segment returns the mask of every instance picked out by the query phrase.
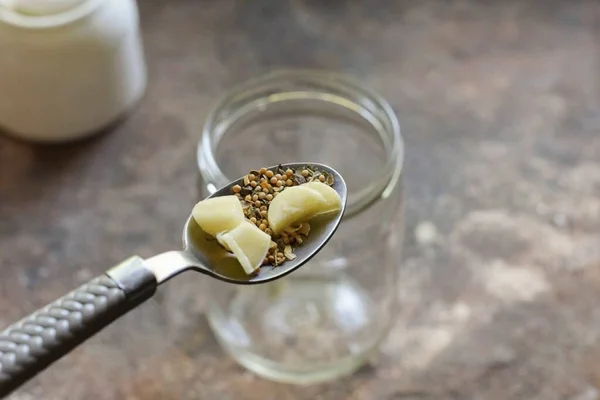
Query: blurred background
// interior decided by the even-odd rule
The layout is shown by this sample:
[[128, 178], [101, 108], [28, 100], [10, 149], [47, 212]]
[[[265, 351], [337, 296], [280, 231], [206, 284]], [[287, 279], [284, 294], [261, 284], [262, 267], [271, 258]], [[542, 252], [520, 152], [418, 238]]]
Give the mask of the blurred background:
[[398, 115], [405, 143], [406, 228], [401, 278], [398, 287], [401, 308], [395, 324], [376, 358], [350, 377], [332, 383], [303, 387], [271, 383], [247, 372], [221, 351], [203, 318], [205, 281], [197, 277], [198, 298], [183, 304], [166, 291], [104, 331], [13, 394], [11, 399], [207, 399], [556, 400], [600, 400], [600, 173], [600, 4], [594, 0], [547, 1], [391, 1], [289, 0], [274, 1], [144, 0], [139, 3], [141, 28], [149, 79], [147, 91], [137, 110], [110, 131], [81, 143], [42, 147], [0, 135], [0, 325], [5, 326], [132, 254], [144, 256], [179, 247], [181, 227], [198, 198], [196, 149], [205, 117], [219, 96], [246, 80], [282, 67], [315, 68], [350, 73], [388, 100]]

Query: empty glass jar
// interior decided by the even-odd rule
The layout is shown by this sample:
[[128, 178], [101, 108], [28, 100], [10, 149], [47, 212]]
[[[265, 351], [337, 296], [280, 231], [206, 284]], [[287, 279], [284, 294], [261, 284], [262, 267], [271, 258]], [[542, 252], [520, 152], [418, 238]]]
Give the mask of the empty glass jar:
[[396, 310], [402, 228], [403, 199], [400, 182], [403, 156], [403, 145], [396, 117], [387, 102], [355, 81], [337, 74], [308, 71], [284, 71], [251, 81], [228, 94], [208, 117], [198, 149], [198, 163], [203, 181], [204, 196], [251, 170], [284, 162], [320, 162], [332, 166], [344, 176], [349, 190], [347, 210], [341, 226], [329, 243], [310, 263], [281, 280], [266, 285], [238, 286], [210, 281], [208, 320], [219, 342], [238, 362], [261, 376], [290, 383], [313, 383], [330, 379], [352, 372], [365, 361], [387, 334]]

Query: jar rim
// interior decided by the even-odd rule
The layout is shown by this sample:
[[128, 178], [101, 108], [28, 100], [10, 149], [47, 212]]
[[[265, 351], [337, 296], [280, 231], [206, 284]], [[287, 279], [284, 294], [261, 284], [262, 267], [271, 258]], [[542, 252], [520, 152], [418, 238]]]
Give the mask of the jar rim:
[[29, 29], [40, 29], [55, 28], [69, 24], [79, 20], [87, 16], [96, 10], [102, 2], [108, 1], [106, 0], [87, 0], [82, 3], [72, 8], [55, 14], [47, 15], [32, 15], [20, 13], [5, 7], [0, 6], [0, 21], [10, 25], [16, 28]]
[[[404, 144], [401, 134], [399, 121], [390, 104], [381, 96], [348, 75], [336, 72], [306, 69], [282, 69], [249, 80], [235, 87], [220, 98], [210, 111], [205, 121], [202, 132], [202, 136], [197, 146], [197, 164], [201, 174], [206, 183], [214, 186], [220, 182], [228, 182], [229, 180], [222, 171], [215, 157], [213, 149], [213, 135], [218, 125], [217, 120], [222, 110], [245, 94], [257, 90], [265, 84], [276, 82], [293, 81], [297, 79], [331, 88], [337, 87], [350, 91], [367, 100], [387, 121], [385, 131], [389, 135], [391, 147], [386, 149], [389, 158], [381, 168], [380, 173], [381, 179], [374, 179], [372, 183], [354, 195], [357, 200], [353, 204], [349, 202], [345, 218], [355, 215], [379, 199], [389, 197], [400, 180], [403, 167], [404, 151]], [[350, 110], [363, 118], [359, 110]]]

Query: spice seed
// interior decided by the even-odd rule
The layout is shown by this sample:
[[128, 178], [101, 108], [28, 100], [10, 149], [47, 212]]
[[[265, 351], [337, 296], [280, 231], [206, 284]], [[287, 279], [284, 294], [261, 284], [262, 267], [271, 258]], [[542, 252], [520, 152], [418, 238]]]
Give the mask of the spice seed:
[[234, 185], [231, 191], [241, 202], [245, 217], [252, 223], [266, 233], [272, 238], [271, 245], [262, 265], [270, 264], [276, 267], [288, 260], [292, 260], [297, 257], [293, 252], [293, 247], [302, 244], [304, 240], [298, 235], [308, 236], [311, 226], [307, 223], [301, 224], [287, 232], [283, 232], [279, 235], [275, 235], [268, 222], [268, 207], [271, 201], [285, 188], [317, 180], [331, 186], [334, 182], [333, 176], [329, 174], [324, 174], [319, 171], [312, 171], [309, 167], [305, 169], [299, 169], [295, 171], [289, 168], [285, 170], [278, 168], [276, 172], [262, 168], [258, 171], [252, 170], [244, 178], [244, 185]]

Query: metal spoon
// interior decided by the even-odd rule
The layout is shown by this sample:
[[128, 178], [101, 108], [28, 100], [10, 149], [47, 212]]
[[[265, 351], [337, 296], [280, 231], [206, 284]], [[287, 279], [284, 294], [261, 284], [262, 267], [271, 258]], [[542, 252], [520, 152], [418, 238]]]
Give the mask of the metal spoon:
[[[218, 246], [215, 241], [209, 240], [190, 215], [183, 230], [184, 250], [166, 252], [145, 260], [138, 256], [133, 256], [77, 289], [0, 332], [0, 397], [5, 396], [115, 320], [151, 297], [159, 285], [186, 270], [194, 270], [226, 282], [237, 284], [261, 284], [278, 279], [300, 267], [320, 251], [335, 232], [343, 216], [347, 197], [347, 189], [343, 178], [333, 169], [325, 165], [314, 163], [281, 164], [283, 168], [297, 169], [309, 164], [334, 176], [334, 188], [342, 199], [342, 209], [330, 219], [311, 224], [311, 233], [301, 246], [295, 249], [296, 258], [277, 267], [262, 267], [258, 274], [248, 277], [234, 258], [211, 251], [211, 246]], [[210, 197], [229, 195], [233, 186], [242, 182], [241, 178], [214, 193]], [[276, 166], [268, 169], [276, 170]]]

